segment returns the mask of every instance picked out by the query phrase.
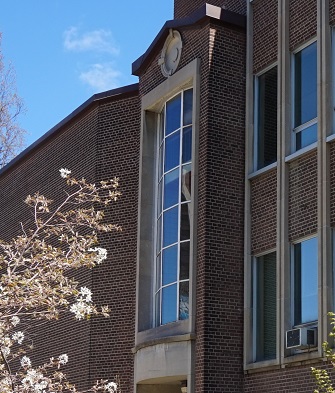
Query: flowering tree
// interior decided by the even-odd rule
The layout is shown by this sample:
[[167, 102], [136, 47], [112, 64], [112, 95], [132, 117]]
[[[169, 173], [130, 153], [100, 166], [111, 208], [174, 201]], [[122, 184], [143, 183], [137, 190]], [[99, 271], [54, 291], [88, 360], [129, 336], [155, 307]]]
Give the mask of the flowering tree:
[[[317, 368], [311, 367], [313, 377], [314, 377], [317, 385], [317, 389], [313, 393], [335, 393], [335, 389], [333, 386], [333, 382], [331, 377], [326, 369]], [[331, 364], [334, 370], [335, 368], [335, 354], [332, 348], [326, 340], [323, 345], [324, 354], [325, 356]], [[329, 311], [328, 315], [330, 319], [330, 323], [332, 327], [332, 330], [329, 335], [331, 338], [335, 338], [335, 313]]]
[[[18, 152], [24, 146], [24, 135], [25, 131], [20, 127], [17, 121], [18, 117], [23, 111], [23, 103], [16, 91], [15, 73], [11, 64], [6, 67], [4, 61], [0, 48], [0, 168], [7, 164]], [[0, 34], [0, 46], [1, 44], [1, 32]]]
[[[38, 193], [26, 198], [25, 203], [32, 209], [33, 215], [32, 225], [28, 228], [21, 224], [21, 234], [8, 242], [0, 241], [0, 263], [2, 274], [0, 278], [0, 393], [33, 393], [78, 392], [76, 386], [70, 383], [62, 370], [68, 359], [67, 354], [59, 354], [40, 366], [35, 366], [27, 355], [28, 348], [25, 344], [26, 327], [35, 320], [49, 320], [58, 319], [62, 313], [71, 312], [77, 320], [88, 319], [94, 315], [108, 316], [109, 311], [108, 306], [97, 307], [92, 300], [92, 294], [89, 288], [80, 286], [76, 280], [69, 277], [68, 273], [74, 269], [85, 267], [90, 269], [103, 262], [107, 257], [107, 251], [97, 246], [99, 230], [104, 232], [121, 229], [116, 225], [103, 223], [104, 214], [102, 210], [97, 210], [97, 205], [105, 206], [116, 200], [119, 195], [117, 178], [102, 182], [98, 185], [88, 183], [85, 179], [76, 180], [68, 169], [61, 169], [60, 174], [66, 184], [64, 200], [54, 207], [53, 201]], [[86, 392], [119, 392], [118, 385], [114, 382], [100, 380]]]

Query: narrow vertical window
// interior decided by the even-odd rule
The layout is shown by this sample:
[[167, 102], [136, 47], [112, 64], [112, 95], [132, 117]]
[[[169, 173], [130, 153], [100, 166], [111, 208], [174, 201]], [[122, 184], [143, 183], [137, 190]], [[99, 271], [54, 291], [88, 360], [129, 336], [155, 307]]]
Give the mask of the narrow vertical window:
[[295, 326], [319, 320], [318, 319], [318, 269], [317, 238], [315, 237], [296, 244], [295, 243], [293, 253], [292, 279], [293, 309], [293, 322]]
[[155, 298], [156, 312], [156, 326], [189, 318], [189, 274], [190, 252], [191, 176], [192, 164], [192, 114], [193, 92], [191, 88], [182, 92], [167, 102], [161, 114], [158, 161], [157, 210], [156, 282]]
[[276, 358], [276, 278], [276, 253], [273, 252], [254, 259], [253, 289], [253, 325], [254, 361], [258, 361], [274, 359]]
[[317, 140], [317, 43], [315, 42], [294, 55], [294, 82], [293, 86], [294, 120], [293, 129], [294, 127], [295, 150], [298, 150], [311, 144]]
[[255, 127], [255, 144], [254, 148], [255, 152], [255, 169], [257, 170], [269, 165], [277, 161], [277, 65], [268, 71], [257, 77], [255, 81]]

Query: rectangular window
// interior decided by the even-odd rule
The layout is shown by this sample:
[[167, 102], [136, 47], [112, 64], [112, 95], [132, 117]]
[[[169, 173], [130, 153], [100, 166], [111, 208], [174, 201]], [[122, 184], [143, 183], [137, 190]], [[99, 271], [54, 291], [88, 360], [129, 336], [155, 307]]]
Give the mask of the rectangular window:
[[292, 278], [292, 292], [293, 322], [294, 326], [316, 321], [318, 320], [318, 258], [317, 237], [315, 237], [293, 245]]
[[317, 141], [317, 43], [315, 42], [294, 54], [293, 80], [293, 101], [294, 105], [293, 110], [293, 126], [295, 150], [298, 150], [311, 144]]
[[260, 169], [277, 161], [277, 65], [268, 71], [255, 78], [255, 132], [254, 151], [255, 161], [254, 166], [256, 170]]
[[276, 358], [276, 289], [277, 285], [276, 280], [276, 252], [273, 252], [254, 259], [253, 280], [253, 335], [254, 361], [258, 361], [274, 359]]
[[192, 167], [192, 120], [193, 90], [189, 89], [182, 92], [165, 103], [161, 116], [159, 135], [157, 202], [157, 235], [156, 258], [156, 283], [155, 294], [156, 316], [156, 326], [179, 320], [189, 319], [189, 276], [190, 254], [191, 189]]

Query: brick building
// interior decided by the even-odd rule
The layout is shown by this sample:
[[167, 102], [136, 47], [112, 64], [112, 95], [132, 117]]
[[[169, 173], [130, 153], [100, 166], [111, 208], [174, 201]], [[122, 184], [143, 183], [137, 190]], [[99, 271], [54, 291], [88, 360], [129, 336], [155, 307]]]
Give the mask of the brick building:
[[68, 352], [71, 360], [68, 371], [83, 388], [100, 377], [110, 378], [119, 373], [123, 392], [155, 393], [196, 392], [312, 392], [314, 386], [310, 372], [311, 365], [325, 365], [321, 345], [328, 335], [327, 311], [334, 309], [333, 229], [335, 225], [335, 146], [333, 110], [333, 27], [335, 23], [335, 0], [193, 0], [175, 0], [175, 18], [164, 25], [145, 53], [133, 63], [133, 73], [139, 77], [139, 83], [95, 95], [0, 171], [0, 237], [14, 235], [19, 222], [30, 218], [21, 202], [27, 194], [38, 190], [52, 196], [59, 194], [58, 168], [66, 167], [91, 181], [97, 181], [117, 175], [121, 180], [123, 195], [116, 208], [107, 212], [108, 219], [121, 225], [124, 232], [101, 236], [99, 243], [109, 251], [109, 262], [78, 278], [92, 288], [97, 303], [109, 304], [112, 310], [110, 320], [95, 319], [85, 324], [64, 319], [48, 327], [49, 343], [36, 337], [35, 347], [40, 360], [46, 353]]

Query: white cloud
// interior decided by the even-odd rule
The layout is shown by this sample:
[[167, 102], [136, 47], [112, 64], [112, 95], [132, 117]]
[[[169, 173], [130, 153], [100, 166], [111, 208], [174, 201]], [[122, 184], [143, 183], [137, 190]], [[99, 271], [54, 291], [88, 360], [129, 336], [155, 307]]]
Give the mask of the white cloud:
[[119, 50], [113, 39], [111, 32], [106, 30], [101, 29], [79, 34], [78, 28], [74, 27], [71, 27], [64, 32], [64, 46], [66, 50], [78, 52], [89, 51], [106, 52], [115, 55], [119, 54]]
[[97, 92], [108, 90], [115, 88], [119, 86], [119, 79], [121, 73], [115, 69], [114, 69], [113, 65], [109, 63], [103, 64], [95, 64], [90, 67], [87, 71], [81, 73], [79, 77], [81, 81], [87, 84], [91, 87]]

